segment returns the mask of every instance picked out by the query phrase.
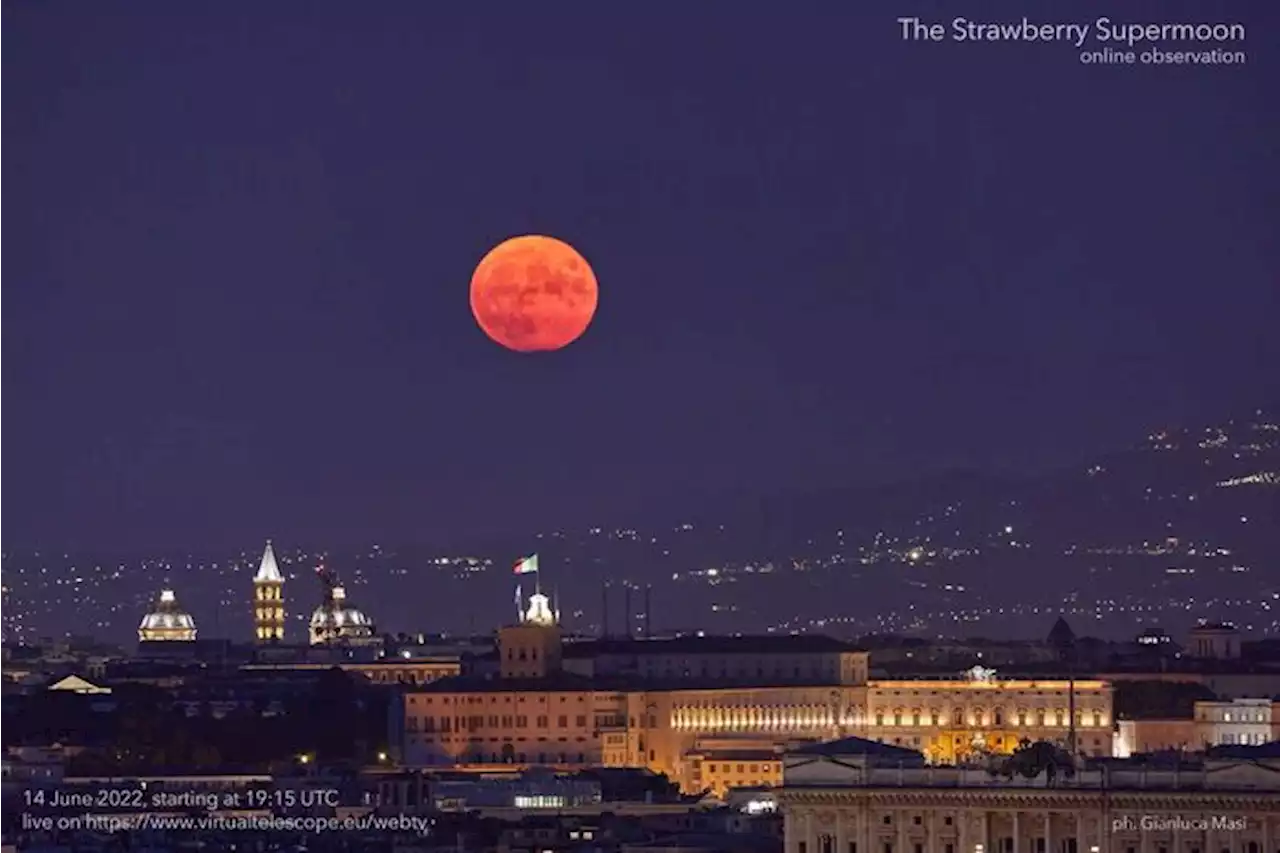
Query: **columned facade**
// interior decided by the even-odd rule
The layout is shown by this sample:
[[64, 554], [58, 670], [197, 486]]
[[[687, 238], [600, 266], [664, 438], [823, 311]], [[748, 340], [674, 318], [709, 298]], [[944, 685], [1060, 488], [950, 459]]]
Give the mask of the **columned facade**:
[[1195, 790], [1154, 792], [1091, 790], [875, 789], [784, 789], [781, 799], [785, 813], [785, 853], [1276, 853], [1280, 848], [1280, 791], [1236, 792]]

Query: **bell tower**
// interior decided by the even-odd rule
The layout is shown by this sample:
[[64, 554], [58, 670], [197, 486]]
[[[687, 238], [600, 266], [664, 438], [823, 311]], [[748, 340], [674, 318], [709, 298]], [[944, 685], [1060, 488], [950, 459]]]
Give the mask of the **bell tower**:
[[558, 609], [553, 610], [549, 598], [539, 591], [530, 597], [528, 610], [520, 613], [520, 623], [499, 629], [498, 646], [500, 658], [500, 674], [502, 678], [544, 678], [559, 672], [561, 667], [562, 643]]
[[254, 578], [255, 639], [259, 643], [281, 642], [284, 638], [284, 607], [283, 590], [284, 578], [278, 567], [271, 542], [267, 541], [259, 568]]

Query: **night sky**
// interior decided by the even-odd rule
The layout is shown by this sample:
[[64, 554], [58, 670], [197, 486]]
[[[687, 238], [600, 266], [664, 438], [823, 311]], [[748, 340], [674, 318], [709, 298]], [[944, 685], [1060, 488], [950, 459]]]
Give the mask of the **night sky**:
[[[1126, 4], [1125, 20], [1245, 20], [1247, 67], [1082, 67], [1072, 45], [933, 45], [902, 42], [896, 16], [1063, 20], [1052, 4], [747, 4], [712, 1], [639, 7], [603, 3], [39, 2], [4, 4], [4, 544], [91, 547], [256, 545], [265, 539], [415, 542], [451, 532], [626, 519], [734, 489], [773, 494], [820, 485], [895, 480], [961, 466], [1021, 471], [1063, 464], [1135, 440], [1156, 424], [1209, 421], [1276, 399], [1280, 358], [1278, 123], [1264, 81], [1275, 81], [1277, 4]], [[550, 233], [577, 246], [600, 278], [600, 307], [585, 337], [557, 354], [516, 355], [488, 341], [469, 314], [468, 278], [491, 246], [520, 233]], [[1089, 22], [1099, 10], [1080, 7], [1068, 19]]]

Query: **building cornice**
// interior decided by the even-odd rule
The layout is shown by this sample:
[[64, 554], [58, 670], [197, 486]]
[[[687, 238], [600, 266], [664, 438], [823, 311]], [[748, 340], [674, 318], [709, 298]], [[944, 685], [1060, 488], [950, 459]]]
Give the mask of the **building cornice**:
[[877, 787], [842, 788], [784, 788], [777, 792], [779, 802], [785, 806], [859, 806], [871, 804], [890, 807], [938, 808], [955, 807], [961, 800], [966, 807], [983, 807], [995, 810], [1033, 809], [1070, 811], [1085, 807], [1106, 807], [1110, 810], [1144, 812], [1185, 809], [1191, 804], [1203, 808], [1280, 815], [1280, 799], [1275, 792], [1251, 791], [1160, 791], [1142, 792], [1092, 788], [996, 790], [978, 788], [908, 789]]

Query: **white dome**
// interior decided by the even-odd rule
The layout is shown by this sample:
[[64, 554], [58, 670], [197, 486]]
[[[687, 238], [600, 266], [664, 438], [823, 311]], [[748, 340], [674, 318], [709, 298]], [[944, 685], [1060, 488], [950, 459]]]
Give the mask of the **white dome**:
[[163, 590], [154, 609], [143, 617], [139, 626], [138, 633], [140, 641], [161, 641], [170, 640], [189, 641], [195, 639], [197, 629], [193, 617], [188, 613], [181, 609], [172, 590]]
[[327, 643], [341, 643], [353, 641], [365, 641], [373, 639], [375, 634], [375, 626], [370, 618], [346, 599], [345, 590], [340, 586], [334, 586], [329, 593], [328, 600], [314, 610], [310, 620], [310, 637], [312, 645]]
[[354, 607], [331, 608], [322, 604], [313, 612], [310, 622], [311, 628], [326, 628], [337, 629], [366, 626], [370, 628], [373, 624], [363, 612]]
[[186, 612], [168, 613], [153, 612], [145, 615], [140, 625], [140, 630], [184, 630], [195, 631], [195, 624], [192, 616]]

